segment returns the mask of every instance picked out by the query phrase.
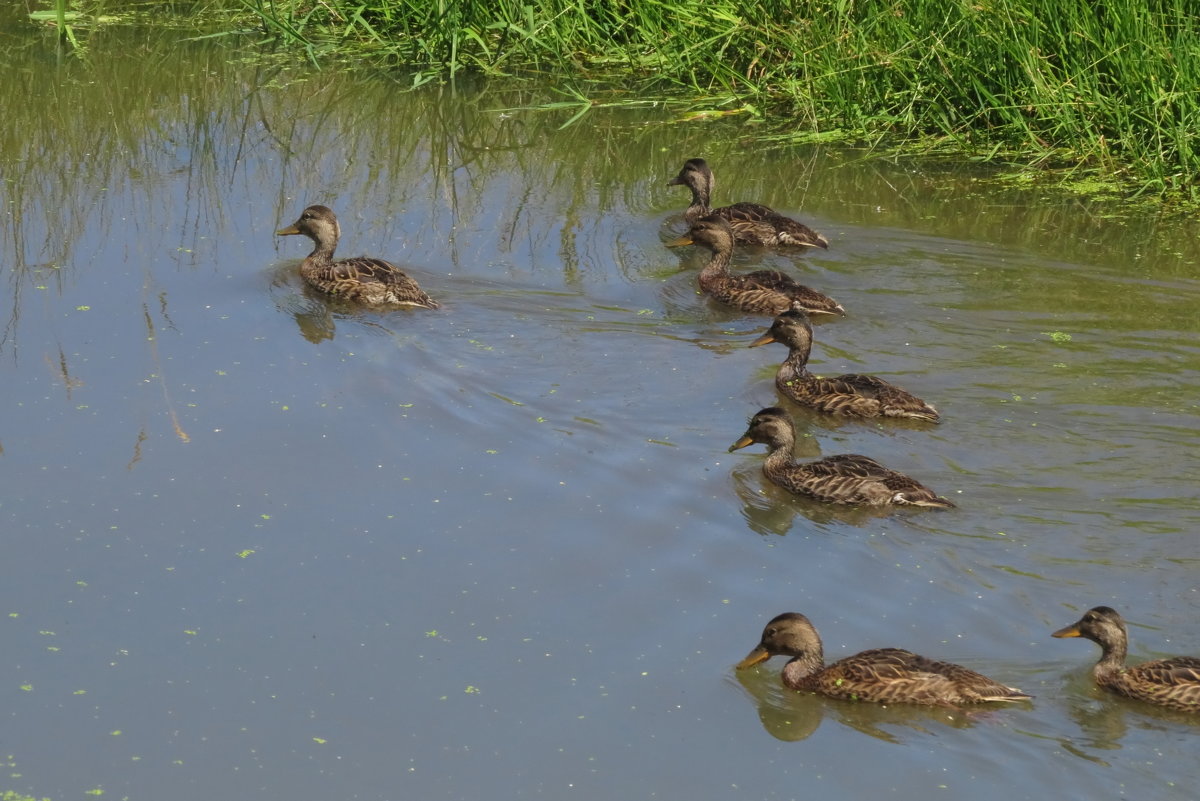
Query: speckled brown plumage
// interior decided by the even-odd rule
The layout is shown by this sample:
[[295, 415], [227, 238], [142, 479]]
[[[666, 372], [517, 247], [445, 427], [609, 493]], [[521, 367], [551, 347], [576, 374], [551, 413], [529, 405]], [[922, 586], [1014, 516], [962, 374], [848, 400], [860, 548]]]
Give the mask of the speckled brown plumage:
[[869, 506], [904, 505], [944, 508], [954, 508], [954, 504], [908, 476], [888, 468], [865, 456], [853, 454], [837, 455], [806, 463], [797, 463], [793, 457], [795, 430], [790, 416], [781, 408], [769, 407], [754, 415], [745, 434], [728, 449], [732, 451], [757, 443], [767, 444], [769, 452], [763, 464], [763, 472], [768, 479], [784, 489], [828, 503]]
[[807, 315], [801, 311], [787, 311], [777, 317], [767, 331], [749, 346], [755, 347], [774, 342], [782, 343], [789, 348], [789, 354], [776, 373], [775, 382], [780, 392], [795, 402], [828, 414], [862, 418], [885, 417], [900, 417], [935, 422], [939, 421], [939, 414], [933, 406], [902, 389], [872, 375], [848, 374], [827, 378], [816, 377], [806, 369], [813, 341], [813, 331]]
[[764, 270], [743, 274], [732, 274], [729, 269], [734, 245], [733, 232], [728, 222], [720, 217], [712, 215], [696, 220], [686, 236], [669, 243], [672, 247], [696, 243], [712, 251], [712, 257], [697, 279], [702, 291], [717, 300], [746, 312], [775, 315], [793, 308], [801, 309], [811, 314], [845, 315], [845, 309], [830, 297], [797, 282], [781, 272]]
[[1087, 611], [1079, 621], [1051, 634], [1057, 638], [1083, 637], [1097, 643], [1102, 648], [1102, 655], [1092, 672], [1097, 684], [1122, 695], [1179, 711], [1200, 712], [1200, 658], [1183, 656], [1152, 661], [1129, 667], [1125, 665], [1128, 639], [1125, 623], [1119, 613], [1107, 606], [1099, 606]]
[[828, 241], [811, 228], [762, 204], [743, 202], [713, 209], [709, 205], [715, 182], [712, 172], [704, 159], [694, 158], [687, 161], [677, 176], [667, 184], [688, 186], [692, 192], [691, 204], [685, 212], [685, 218], [689, 224], [702, 217], [712, 214], [718, 215], [730, 223], [737, 241], [741, 243], [772, 246], [781, 245], [828, 248]]
[[771, 620], [765, 627], [758, 645], [737, 665], [737, 669], [746, 669], [777, 655], [793, 657], [782, 670], [782, 682], [793, 690], [819, 693], [833, 698], [881, 703], [906, 703], [953, 706], [994, 701], [1020, 701], [1031, 696], [957, 664], [937, 661], [902, 649], [891, 648], [868, 650], [840, 660], [828, 666], [824, 665], [822, 642], [814, 626], [803, 614], [784, 613]]
[[432, 309], [438, 308], [439, 304], [425, 293], [412, 278], [395, 265], [383, 260], [369, 257], [356, 257], [333, 261], [333, 255], [340, 237], [340, 226], [333, 211], [324, 205], [313, 205], [304, 210], [295, 224], [277, 231], [277, 235], [303, 235], [313, 240], [315, 247], [300, 265], [301, 275], [308, 284], [321, 291], [336, 297], [374, 306], [414, 306]]

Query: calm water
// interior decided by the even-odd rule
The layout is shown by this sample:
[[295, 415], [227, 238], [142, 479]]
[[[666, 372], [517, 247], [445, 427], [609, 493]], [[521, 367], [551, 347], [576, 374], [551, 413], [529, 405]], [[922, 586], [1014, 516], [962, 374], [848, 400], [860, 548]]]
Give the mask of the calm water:
[[[755, 147], [740, 123], [677, 123], [670, 109], [596, 110], [562, 130], [572, 113], [519, 110], [557, 95], [443, 87], [411, 92], [388, 80], [256, 66], [215, 45], [115, 29], [93, 36], [87, 61], [57, 60], [51, 40], [9, 28], [1, 130], [0, 471], [0, 638], [0, 788], [60, 800], [91, 792], [138, 799], [861, 798], [1191, 798], [1200, 779], [1200, 724], [1095, 692], [1087, 672], [1099, 649], [1048, 635], [1094, 604], [1113, 604], [1130, 618], [1134, 659], [1200, 651], [1200, 506], [1196, 499], [1200, 372], [1200, 227], [1193, 219], [1113, 219], [1107, 205], [982, 184], [971, 166], [876, 160], [855, 152]], [[778, 402], [770, 379], [783, 350], [745, 348], [768, 322], [715, 307], [694, 292], [701, 253], [665, 249], [687, 197], [666, 183], [687, 156], [714, 163], [720, 200], [759, 199], [808, 220], [833, 242], [827, 253], [741, 252], [738, 265], [793, 270], [846, 305], [848, 318], [818, 327], [815, 369], [880, 373], [934, 402], [945, 415], [941, 427], [828, 422], [797, 412], [801, 455], [861, 452], [914, 474], [961, 505], [958, 511], [884, 515], [807, 505], [765, 484], [760, 447], [726, 454], [754, 410]], [[847, 705], [782, 691], [776, 659], [758, 671], [733, 672], [769, 617], [791, 609], [811, 616], [833, 657], [893, 644], [981, 669], [1039, 696], [1029, 705], [963, 712]], [[295, 270], [309, 243], [271, 235], [314, 201], [341, 213], [344, 255], [370, 253], [404, 264], [444, 306], [439, 312], [369, 313], [333, 306], [305, 292]]]

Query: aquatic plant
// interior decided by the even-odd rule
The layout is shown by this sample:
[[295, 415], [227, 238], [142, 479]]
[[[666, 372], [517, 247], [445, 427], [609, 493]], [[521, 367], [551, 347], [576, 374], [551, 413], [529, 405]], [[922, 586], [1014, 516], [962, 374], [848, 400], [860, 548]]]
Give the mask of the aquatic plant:
[[57, 30], [60, 41], [69, 43], [74, 47], [79, 47], [72, 24], [77, 19], [78, 14], [68, 10], [70, 0], [54, 0], [52, 10], [36, 10], [29, 13], [30, 20], [53, 23]]
[[1200, 173], [1200, 157], [1193, 133], [1200, 118], [1200, 23], [1187, 0], [1118, 0], [1098, 6], [1086, 0], [936, 0], [902, 5], [880, 0], [799, 1], [675, 0], [658, 3], [620, 3], [609, 0], [490, 0], [486, 2], [435, 0], [240, 0], [270, 33], [310, 49], [316, 40], [370, 49], [416, 70], [415, 83], [466, 70], [492, 75], [555, 73], [580, 94], [595, 90], [593, 80], [639, 92], [681, 91], [717, 98], [712, 106], [750, 106], [787, 121], [799, 138], [829, 133], [869, 139], [929, 137], [991, 157], [1018, 156], [1025, 164], [1068, 166], [1112, 177], [1134, 178], [1144, 191], [1197, 193], [1193, 177]]

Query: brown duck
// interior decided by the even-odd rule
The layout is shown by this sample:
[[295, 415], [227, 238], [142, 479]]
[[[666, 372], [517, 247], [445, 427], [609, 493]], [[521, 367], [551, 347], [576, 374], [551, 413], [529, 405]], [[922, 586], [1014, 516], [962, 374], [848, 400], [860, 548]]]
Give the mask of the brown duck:
[[685, 220], [691, 224], [700, 217], [716, 214], [730, 223], [738, 243], [774, 246], [781, 245], [828, 248], [828, 241], [811, 228], [779, 213], [769, 207], [758, 203], [742, 202], [714, 209], [709, 206], [711, 195], [715, 185], [714, 175], [704, 159], [694, 158], [687, 161], [677, 176], [669, 181], [668, 185], [682, 185], [691, 188], [692, 201], [685, 213]]
[[957, 664], [936, 661], [903, 649], [887, 648], [864, 651], [825, 666], [822, 642], [815, 628], [806, 616], [798, 613], [784, 613], [771, 620], [765, 627], [759, 644], [737, 665], [737, 669], [747, 669], [777, 655], [793, 657], [782, 669], [783, 684], [794, 690], [818, 693], [833, 698], [881, 703], [906, 703], [951, 706], [997, 701], [1012, 702], [1033, 697]]
[[313, 205], [305, 209], [294, 224], [277, 231], [276, 235], [305, 235], [315, 243], [314, 249], [301, 263], [300, 272], [305, 281], [315, 288], [330, 295], [365, 304], [381, 306], [413, 306], [431, 309], [439, 308], [439, 304], [425, 293], [412, 278], [395, 265], [383, 260], [369, 257], [356, 257], [334, 261], [333, 256], [340, 237], [340, 226], [333, 211], [324, 205]]
[[1097, 643], [1102, 648], [1101, 658], [1092, 670], [1096, 683], [1100, 686], [1125, 696], [1179, 711], [1200, 712], [1200, 658], [1183, 656], [1151, 661], [1129, 667], [1125, 665], [1128, 639], [1125, 623], [1119, 613], [1107, 606], [1099, 606], [1087, 611], [1079, 621], [1051, 634], [1057, 638], [1083, 637]]
[[934, 422], [939, 422], [939, 414], [933, 406], [902, 389], [872, 375], [847, 374], [829, 378], [821, 378], [810, 373], [807, 368], [813, 340], [813, 329], [807, 315], [802, 311], [791, 310], [778, 315], [769, 329], [748, 347], [756, 347], [774, 342], [787, 345], [789, 354], [776, 373], [775, 382], [780, 392], [797, 403], [824, 413], [858, 418], [899, 417]]
[[845, 315], [845, 309], [830, 297], [798, 283], [782, 272], [767, 270], [761, 270], [743, 274], [732, 274], [729, 269], [734, 246], [733, 230], [724, 218], [714, 215], [697, 219], [686, 235], [667, 244], [672, 247], [693, 244], [698, 244], [711, 251], [712, 257], [697, 279], [702, 291], [717, 300], [746, 312], [775, 315], [796, 307], [811, 314]]
[[941, 497], [909, 476], [887, 468], [866, 456], [851, 454], [837, 455], [806, 463], [799, 463], [794, 460], [795, 430], [790, 416], [781, 408], [770, 406], [753, 415], [746, 433], [729, 448], [730, 452], [758, 443], [767, 444], [769, 452], [763, 464], [763, 473], [773, 483], [796, 494], [807, 496], [823, 502], [847, 505], [875, 506], [898, 505], [943, 508], [954, 508], [955, 504]]

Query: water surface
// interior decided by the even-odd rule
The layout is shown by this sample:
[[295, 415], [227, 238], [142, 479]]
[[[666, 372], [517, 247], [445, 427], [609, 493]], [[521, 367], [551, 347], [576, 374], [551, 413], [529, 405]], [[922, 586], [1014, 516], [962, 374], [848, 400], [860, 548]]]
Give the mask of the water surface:
[[[670, 109], [596, 110], [563, 129], [572, 112], [525, 111], [555, 94], [458, 85], [410, 91], [386, 78], [257, 65], [216, 44], [116, 28], [93, 35], [86, 60], [58, 59], [52, 41], [11, 27], [4, 41], [10, 62], [0, 154], [5, 206], [0, 218], [2, 447], [0, 744], [8, 764], [0, 788], [61, 800], [96, 790], [117, 798], [801, 798], [925, 797], [939, 790], [974, 799], [1085, 797], [1188, 798], [1199, 781], [1197, 723], [1096, 692], [1087, 674], [1097, 648], [1048, 636], [1094, 604], [1113, 604], [1130, 618], [1134, 659], [1200, 651], [1197, 473], [1200, 299], [1196, 221], [1113, 215], [1109, 205], [988, 183], [973, 165], [875, 159], [859, 152], [757, 146], [743, 122], [678, 123]], [[720, 308], [695, 293], [702, 253], [664, 248], [688, 199], [665, 181], [697, 154], [716, 167], [718, 200], [758, 199], [806, 220], [832, 241], [828, 252], [740, 251], [736, 266], [791, 270], [846, 305], [849, 317], [817, 327], [816, 371], [878, 373], [936, 403], [941, 426], [833, 422], [797, 410], [801, 456], [861, 451], [918, 477], [961, 505], [957, 511], [883, 514], [810, 505], [770, 486], [760, 474], [761, 447], [726, 454], [754, 410], [780, 402], [770, 381], [782, 350], [745, 348], [769, 322]], [[971, 711], [864, 707], [792, 694], [778, 686], [779, 659], [754, 672], [732, 671], [772, 615], [802, 610], [824, 634], [828, 658], [893, 644], [983, 670], [1039, 696], [1029, 705]], [[374, 254], [404, 265], [444, 307], [438, 311], [369, 312], [331, 304], [303, 289], [296, 269], [308, 243], [271, 234], [316, 201], [340, 212], [343, 255]]]

